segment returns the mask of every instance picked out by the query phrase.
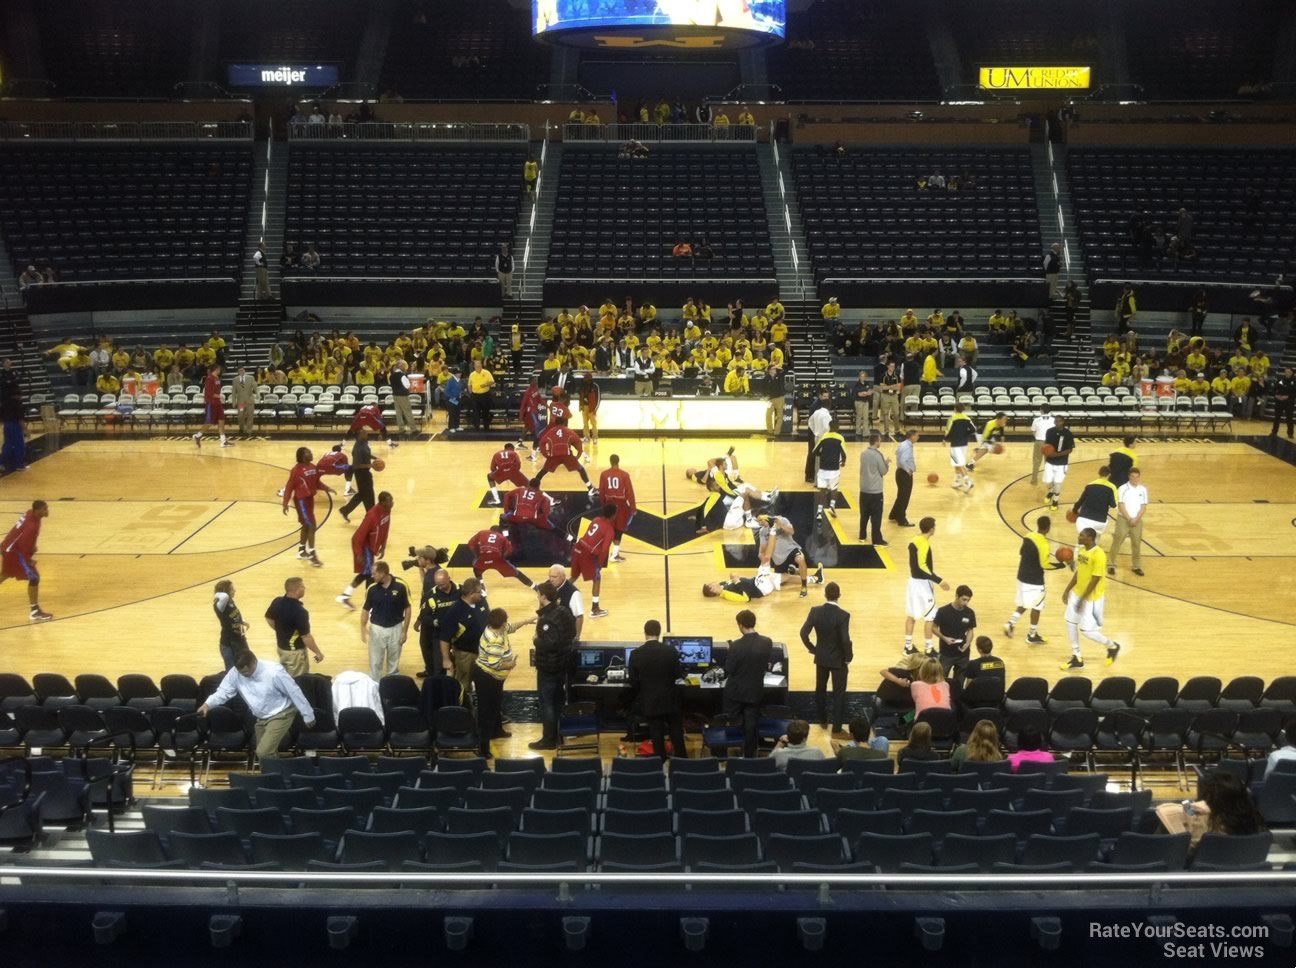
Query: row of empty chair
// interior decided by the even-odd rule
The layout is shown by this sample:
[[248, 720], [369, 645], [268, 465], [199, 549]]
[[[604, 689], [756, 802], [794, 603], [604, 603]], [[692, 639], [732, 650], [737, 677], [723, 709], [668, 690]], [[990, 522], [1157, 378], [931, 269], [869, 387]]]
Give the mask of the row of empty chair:
[[16, 273], [30, 265], [54, 267], [60, 282], [112, 279], [240, 277], [252, 168], [251, 150], [246, 146], [207, 144], [158, 144], [150, 146], [13, 144], [0, 147], [0, 164], [7, 174], [0, 186], [0, 224]]
[[[1296, 240], [1296, 232], [1272, 214], [1289, 206], [1293, 198], [1296, 152], [1267, 149], [1143, 149], [1075, 148], [1067, 152], [1067, 168], [1087, 269], [1092, 276], [1119, 280], [1125, 277], [1177, 280], [1207, 279], [1248, 283], [1268, 283], [1284, 269], [1284, 254]], [[1129, 234], [1130, 219], [1144, 211], [1174, 234], [1179, 208], [1187, 208], [1193, 216], [1192, 239], [1197, 254], [1194, 259], [1142, 261]], [[1254, 214], [1247, 211], [1247, 192], [1258, 193]]]
[[322, 259], [316, 277], [383, 274], [411, 276], [486, 277], [494, 275], [494, 258], [500, 242], [511, 242], [520, 202], [522, 166], [528, 154], [525, 147], [430, 148], [369, 145], [308, 145], [298, 141], [289, 152], [286, 236], [301, 248], [315, 243]]
[[[882, 149], [859, 146], [840, 158], [805, 148], [792, 151], [791, 164], [816, 277], [925, 276], [1030, 277], [1039, 273], [1040, 231], [1030, 153], [1025, 149]], [[977, 178], [974, 190], [918, 189], [917, 178], [934, 173]]]
[[[631, 277], [671, 275], [689, 277], [771, 278], [774, 274], [760, 172], [754, 148], [714, 150], [661, 147], [642, 159], [619, 158], [615, 149], [567, 146], [561, 163], [548, 274], [552, 277]], [[710, 258], [676, 258], [670, 253], [676, 242], [706, 240], [714, 251]]]

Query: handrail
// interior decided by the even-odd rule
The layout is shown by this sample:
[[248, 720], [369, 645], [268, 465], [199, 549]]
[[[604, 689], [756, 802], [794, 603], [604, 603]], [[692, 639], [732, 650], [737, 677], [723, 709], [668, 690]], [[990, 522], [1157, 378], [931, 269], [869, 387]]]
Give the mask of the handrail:
[[720, 125], [695, 123], [661, 124], [639, 122], [587, 124], [575, 122], [565, 122], [562, 129], [562, 141], [575, 143], [586, 142], [602, 143], [631, 141], [650, 142], [725, 142], [754, 143], [757, 139], [757, 126], [741, 124]]
[[519, 122], [349, 122], [339, 124], [291, 122], [287, 124], [289, 141], [330, 141], [473, 142], [526, 143], [531, 140], [530, 124]]
[[0, 140], [25, 141], [40, 140], [63, 141], [203, 141], [210, 140], [251, 141], [254, 136], [254, 127], [251, 121], [149, 121], [95, 122], [31, 121], [31, 122], [0, 122]]
[[1125, 276], [1118, 278], [1096, 278], [1091, 285], [1109, 284], [1122, 285], [1127, 283], [1137, 286], [1173, 285], [1216, 288], [1241, 288], [1255, 290], [1292, 292], [1294, 287], [1288, 284], [1241, 282], [1210, 281], [1195, 279], [1143, 279]]
[[29, 287], [30, 289], [88, 287], [106, 285], [136, 285], [166, 283], [182, 284], [197, 283], [228, 282], [233, 283], [237, 281], [232, 277], [226, 276], [204, 277], [164, 278], [132, 279], [112, 279], [69, 281], [58, 281], [50, 283], [41, 283]]
[[470, 282], [497, 281], [493, 275], [473, 276], [438, 277], [390, 276], [379, 275], [345, 276], [289, 275], [281, 277], [283, 281], [329, 283], [391, 282], [399, 283], [416, 282]]
[[988, 282], [1021, 283], [1044, 282], [1043, 276], [1004, 277], [990, 277], [986, 276], [970, 277], [904, 277], [871, 274], [867, 276], [841, 276], [825, 278], [823, 284], [867, 281], [890, 282], [954, 283], [984, 283]]
[[973, 874], [930, 874], [890, 873], [883, 875], [833, 872], [761, 874], [703, 873], [497, 873], [250, 871], [218, 871], [155, 869], [78, 868], [26, 866], [10, 870], [13, 876], [53, 881], [69, 880], [84, 881], [87, 870], [93, 870], [95, 879], [108, 882], [156, 881], [206, 882], [223, 887], [232, 882], [248, 885], [289, 883], [296, 884], [370, 885], [374, 884], [491, 886], [499, 884], [535, 885], [586, 884], [650, 884], [672, 887], [693, 883], [720, 885], [800, 885], [814, 887], [822, 884], [869, 888], [885, 885], [888, 889], [909, 887], [947, 889], [952, 885], [1034, 888], [1053, 887], [1073, 890], [1100, 886], [1148, 887], [1161, 886], [1208, 887], [1239, 884], [1281, 885], [1296, 888], [1296, 871], [1211, 872], [1006, 874], [984, 872]]
[[664, 279], [657, 277], [634, 277], [624, 276], [612, 277], [604, 276], [594, 277], [546, 276], [546, 282], [578, 283], [595, 285], [631, 283], [639, 284], [662, 283], [673, 285], [680, 283], [689, 285], [700, 284], [726, 284], [736, 286], [764, 284], [777, 284], [777, 279], [773, 277], [736, 278], [731, 276], [720, 278], [708, 278], [692, 277], [685, 279]]

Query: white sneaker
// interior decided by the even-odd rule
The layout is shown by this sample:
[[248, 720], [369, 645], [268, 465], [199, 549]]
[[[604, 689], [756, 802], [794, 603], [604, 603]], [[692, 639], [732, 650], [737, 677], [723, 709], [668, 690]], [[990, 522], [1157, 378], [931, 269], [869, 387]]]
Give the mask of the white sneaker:
[[583, 462], [587, 464], [591, 464], [591, 456], [586, 452], [583, 456]]
[[335, 600], [338, 603], [348, 610], [354, 610], [355, 606], [353, 605], [349, 596], [345, 595], [338, 595]]
[[973, 489], [975, 485], [975, 481], [971, 479], [968, 479], [965, 489], [968, 493]]
[[276, 492], [276, 497], [282, 497], [284, 494], [284, 490], [285, 489], [281, 488]]
[[[353, 496], [355, 493], [355, 489], [348, 485], [344, 490], [343, 495], [345, 497]], [[282, 491], [281, 494], [282, 497]]]
[[202, 434], [200, 432], [192, 434], [192, 438], [194, 441], [196, 446], [201, 449]]
[[600, 618], [605, 617], [609, 614], [607, 610], [602, 608], [593, 608], [590, 613], [592, 618]]
[[299, 549], [295, 557], [300, 560], [306, 560], [311, 556], [303, 548], [299, 548]]
[[1011, 638], [1014, 634], [1014, 627], [1012, 623], [1004, 623], [1003, 629], [1005, 636]]

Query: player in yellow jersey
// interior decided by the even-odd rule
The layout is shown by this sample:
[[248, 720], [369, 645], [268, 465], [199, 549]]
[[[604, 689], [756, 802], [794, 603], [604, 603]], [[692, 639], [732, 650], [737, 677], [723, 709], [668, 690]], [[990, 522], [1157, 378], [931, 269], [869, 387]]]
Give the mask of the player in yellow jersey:
[[1044, 644], [1046, 640], [1037, 633], [1040, 615], [1046, 602], [1045, 571], [1053, 567], [1049, 562], [1050, 550], [1047, 536], [1051, 526], [1051, 519], [1047, 516], [1040, 516], [1037, 520], [1037, 531], [1025, 534], [1019, 552], [1019, 563], [1017, 574], [1016, 608], [1004, 626], [1005, 636], [1012, 637], [1017, 623], [1026, 611], [1030, 610], [1030, 626], [1025, 640], [1029, 645]]
[[939, 585], [942, 590], [949, 591], [950, 585], [934, 572], [934, 563], [930, 540], [934, 536], [936, 525], [935, 518], [929, 516], [921, 519], [919, 523], [920, 534], [909, 543], [908, 552], [910, 575], [907, 592], [904, 655], [909, 656], [917, 655], [917, 651], [913, 646], [913, 631], [917, 621], [923, 621], [926, 653], [930, 656], [937, 656], [937, 650], [932, 635], [936, 606], [933, 586]]
[[1084, 528], [1079, 535], [1079, 543], [1075, 550], [1075, 570], [1062, 596], [1066, 608], [1065, 617], [1072, 653], [1068, 662], [1061, 667], [1062, 671], [1082, 669], [1084, 665], [1080, 643], [1080, 634], [1106, 647], [1106, 664], [1111, 665], [1116, 660], [1121, 648], [1120, 644], [1106, 637], [1102, 631], [1106, 585], [1107, 554], [1097, 543], [1097, 533], [1091, 528]]
[[1005, 412], [1000, 411], [984, 425], [981, 439], [973, 454], [973, 460], [968, 464], [969, 470], [990, 452], [995, 444], [1003, 444], [1005, 439], [1008, 420]]

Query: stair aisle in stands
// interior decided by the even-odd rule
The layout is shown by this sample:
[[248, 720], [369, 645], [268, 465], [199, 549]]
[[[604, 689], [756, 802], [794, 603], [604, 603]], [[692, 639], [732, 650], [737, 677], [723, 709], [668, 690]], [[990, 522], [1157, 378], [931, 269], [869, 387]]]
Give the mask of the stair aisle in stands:
[[[1091, 344], [1091, 312], [1088, 279], [1065, 167], [1065, 147], [1046, 143], [1031, 147], [1042, 236], [1046, 247], [1059, 240], [1063, 246], [1063, 273], [1059, 276], [1058, 290], [1050, 294], [1049, 310], [1054, 324], [1053, 365], [1059, 383], [1075, 385], [1096, 382], [1097, 376]], [[1080, 301], [1075, 316], [1073, 339], [1066, 339], [1065, 304], [1061, 291], [1068, 281], [1074, 281], [1080, 293]], [[1058, 214], [1060, 208], [1062, 223], [1059, 228]]]
[[781, 301], [785, 305], [793, 360], [793, 371], [797, 384], [796, 399], [801, 400], [832, 380], [832, 357], [823, 332], [821, 316], [794, 184], [786, 157], [786, 146], [771, 142], [757, 147], [763, 194], [770, 230], [769, 234]]
[[35, 343], [30, 323], [9, 252], [0, 233], [0, 358], [10, 358], [22, 374], [22, 386], [29, 417], [37, 405], [51, 392], [51, 382], [40, 357], [40, 349]]
[[[267, 365], [269, 346], [278, 335], [283, 313], [280, 297], [281, 259], [283, 253], [286, 210], [288, 143], [271, 141], [268, 145], [257, 144], [247, 231], [245, 263], [248, 267], [244, 273], [236, 324], [235, 339], [227, 350], [225, 362], [228, 368], [243, 364], [253, 368]], [[252, 255], [259, 241], [264, 241], [270, 276], [270, 287], [274, 298], [268, 302], [255, 300], [256, 274], [251, 267]], [[310, 240], [293, 240], [300, 254]]]
[[536, 200], [523, 199], [514, 232], [513, 247], [515, 263], [514, 300], [504, 300], [499, 340], [507, 345], [511, 336], [510, 328], [513, 323], [519, 324], [523, 339], [522, 374], [540, 365], [535, 333], [544, 316], [543, 289], [553, 232], [558, 183], [558, 174], [562, 156], [562, 145], [555, 141], [546, 141], [540, 146], [533, 146], [533, 156], [541, 163]]

